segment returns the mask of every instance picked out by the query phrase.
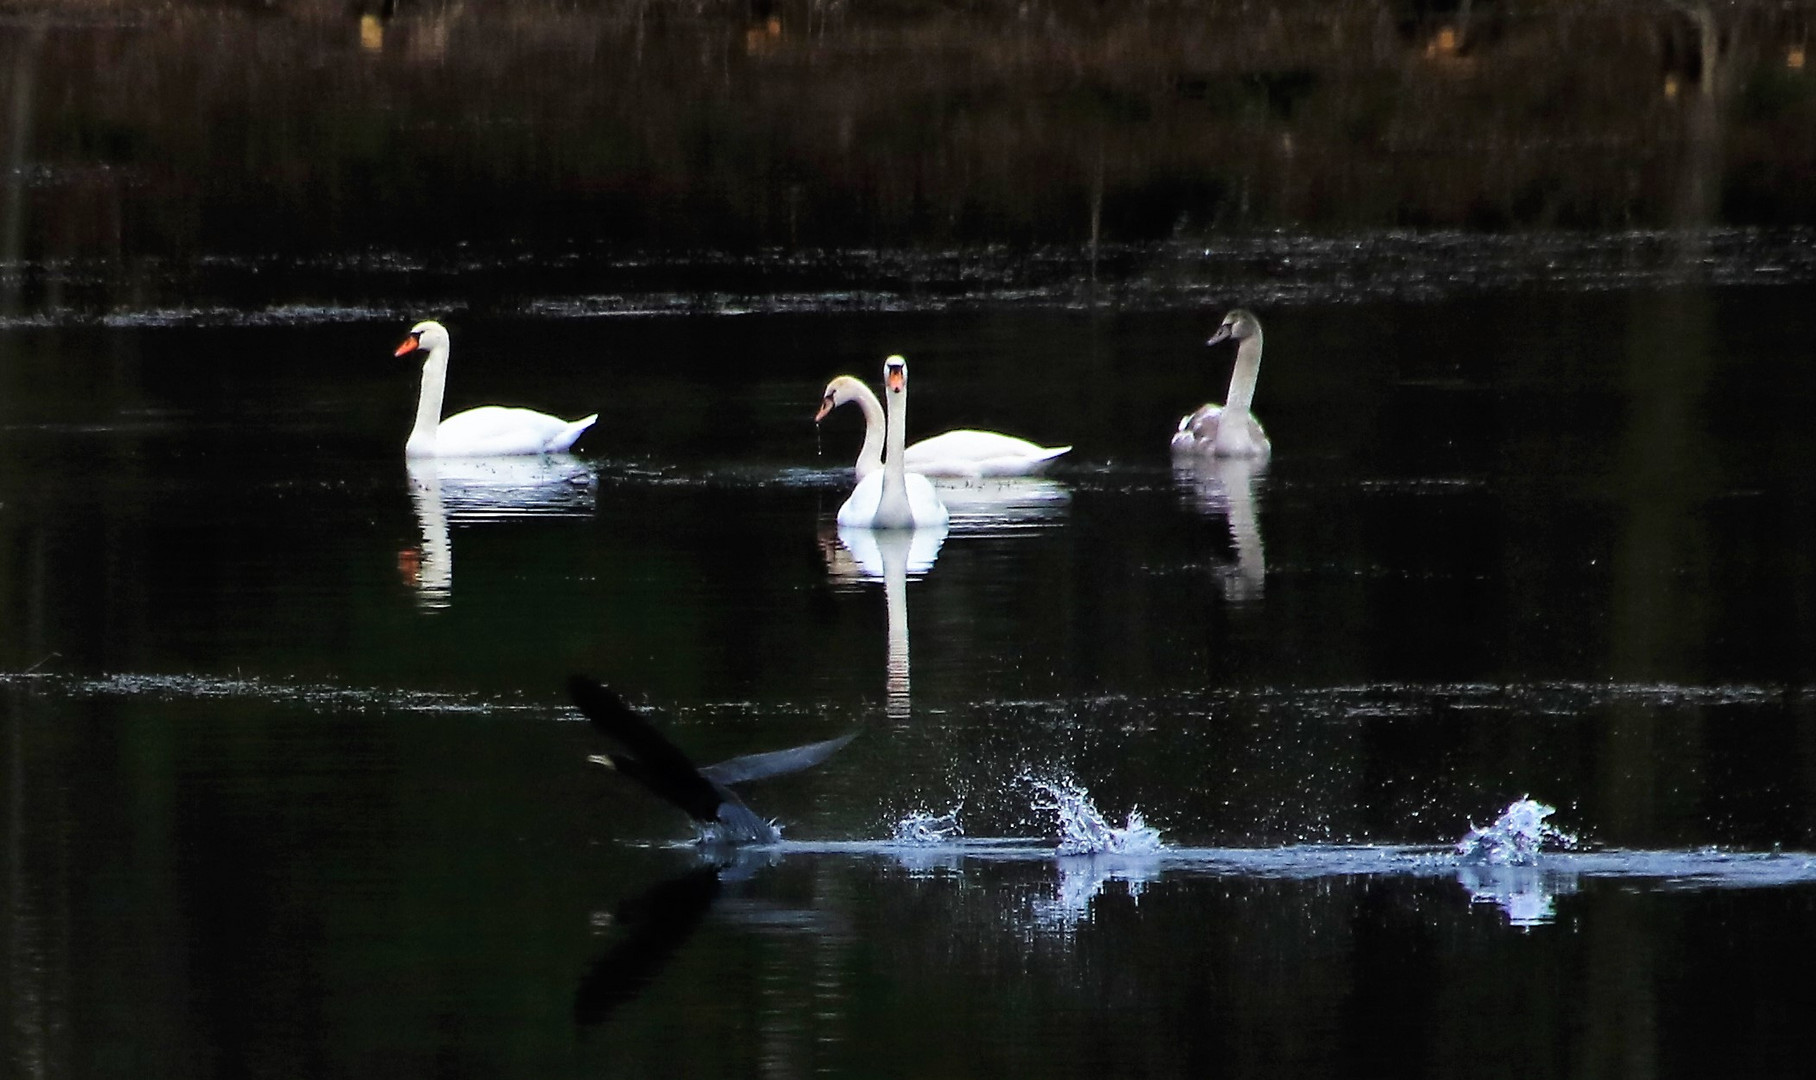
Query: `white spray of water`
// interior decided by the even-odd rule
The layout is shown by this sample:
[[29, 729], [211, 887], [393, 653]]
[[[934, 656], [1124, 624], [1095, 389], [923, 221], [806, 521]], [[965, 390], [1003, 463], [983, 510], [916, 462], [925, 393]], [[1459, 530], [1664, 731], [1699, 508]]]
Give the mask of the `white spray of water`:
[[1525, 866], [1534, 864], [1548, 843], [1555, 849], [1569, 849], [1576, 845], [1578, 838], [1544, 823], [1555, 812], [1555, 808], [1526, 797], [1511, 803], [1495, 822], [1485, 827], [1471, 826], [1468, 832], [1456, 845], [1457, 854], [1464, 860], [1491, 866]]
[[1123, 854], [1147, 854], [1162, 850], [1160, 831], [1145, 824], [1138, 810], [1131, 810], [1123, 828], [1110, 825], [1094, 805], [1087, 790], [1072, 779], [1023, 776], [1024, 780], [1035, 788], [1036, 794], [1030, 806], [1036, 810], [1050, 810], [1057, 814], [1059, 840], [1056, 853], [1060, 855]]
[[909, 813], [895, 824], [892, 838], [896, 843], [920, 846], [938, 845], [962, 838], [964, 834], [958, 819], [959, 809], [955, 808], [941, 815], [936, 815], [923, 811]]

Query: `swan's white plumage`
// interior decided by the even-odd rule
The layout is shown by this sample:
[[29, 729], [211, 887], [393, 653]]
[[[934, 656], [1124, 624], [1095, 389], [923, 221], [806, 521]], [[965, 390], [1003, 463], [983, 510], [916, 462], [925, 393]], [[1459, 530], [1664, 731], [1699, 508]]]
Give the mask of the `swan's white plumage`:
[[1024, 439], [995, 432], [958, 428], [907, 446], [904, 455], [904, 466], [911, 472], [928, 476], [981, 477], [1021, 475], [1035, 472], [1053, 459], [1069, 451], [1071, 446], [1043, 447]]
[[883, 467], [862, 479], [839, 510], [837, 520], [841, 526], [871, 528], [921, 528], [946, 524], [950, 515], [931, 483], [925, 476], [907, 473], [904, 463], [906, 396], [906, 362], [901, 356], [891, 356], [885, 362], [885, 384], [888, 403], [886, 439], [887, 451]]
[[[970, 478], [1023, 475], [1038, 471], [1055, 458], [1071, 450], [1071, 446], [1044, 447], [1027, 440], [996, 432], [959, 428], [906, 446], [903, 461], [908, 472], [929, 476]], [[866, 438], [855, 465], [860, 480], [882, 469], [886, 413], [872, 390], [859, 379], [841, 375], [828, 383], [816, 420], [823, 419], [833, 408], [848, 403], [858, 404], [866, 419]]]
[[1253, 314], [1243, 309], [1236, 309], [1229, 312], [1207, 345], [1214, 345], [1230, 337], [1238, 341], [1238, 353], [1225, 403], [1204, 405], [1181, 419], [1171, 441], [1173, 451], [1218, 457], [1265, 458], [1271, 453], [1271, 444], [1262, 427], [1250, 411], [1262, 352], [1263, 336], [1259, 322]]
[[597, 420], [597, 413], [573, 421], [523, 408], [483, 405], [443, 419], [439, 416], [445, 387], [450, 342], [446, 329], [432, 319], [417, 324], [397, 350], [398, 357], [419, 350], [426, 350], [416, 422], [405, 447], [407, 458], [533, 455], [564, 452]]
[[837, 520], [840, 526], [874, 528], [923, 528], [947, 523], [949, 514], [932, 483], [925, 476], [904, 472], [905, 494], [913, 521], [897, 525], [884, 524], [878, 521], [888, 469], [884, 468], [871, 474], [860, 481], [840, 509]]
[[1232, 423], [1228, 433], [1223, 430], [1225, 407], [1214, 403], [1205, 405], [1182, 418], [1172, 439], [1174, 450], [1216, 457], [1265, 458], [1271, 453], [1271, 443], [1259, 422], [1250, 414], [1245, 413], [1240, 427]]
[[523, 408], [496, 406], [480, 406], [444, 419], [437, 426], [435, 456], [500, 456], [557, 453], [567, 451], [583, 432], [597, 420], [597, 414], [571, 421]]

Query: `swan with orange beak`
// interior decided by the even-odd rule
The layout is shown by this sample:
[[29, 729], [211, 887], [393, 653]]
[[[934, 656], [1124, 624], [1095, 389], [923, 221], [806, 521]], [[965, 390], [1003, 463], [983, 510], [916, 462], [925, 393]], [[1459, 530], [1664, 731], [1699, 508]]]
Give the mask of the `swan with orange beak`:
[[572, 421], [524, 408], [489, 405], [466, 410], [442, 420], [441, 415], [451, 340], [446, 329], [437, 321], [427, 320], [417, 324], [393, 354], [401, 358], [418, 351], [426, 351], [415, 424], [406, 443], [405, 454], [412, 458], [507, 456], [564, 453], [597, 419], [597, 413]]
[[931, 483], [924, 475], [908, 473], [904, 461], [907, 386], [905, 357], [893, 354], [884, 361], [884, 382], [888, 404], [885, 460], [882, 468], [863, 477], [836, 515], [841, 526], [877, 529], [911, 529], [946, 525], [950, 515]]

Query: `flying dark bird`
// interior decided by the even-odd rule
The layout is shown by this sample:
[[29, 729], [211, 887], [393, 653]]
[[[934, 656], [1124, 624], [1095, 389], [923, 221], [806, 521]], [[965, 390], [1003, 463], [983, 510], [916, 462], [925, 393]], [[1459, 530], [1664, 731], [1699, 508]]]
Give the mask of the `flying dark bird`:
[[821, 763], [855, 737], [855, 733], [793, 748], [743, 756], [705, 767], [696, 767], [687, 756], [609, 689], [588, 677], [572, 676], [568, 685], [574, 702], [599, 732], [623, 749], [587, 759], [616, 770], [689, 815], [702, 829], [702, 842], [730, 844], [768, 844], [780, 841], [778, 826], [749, 809], [729, 785], [789, 774]]

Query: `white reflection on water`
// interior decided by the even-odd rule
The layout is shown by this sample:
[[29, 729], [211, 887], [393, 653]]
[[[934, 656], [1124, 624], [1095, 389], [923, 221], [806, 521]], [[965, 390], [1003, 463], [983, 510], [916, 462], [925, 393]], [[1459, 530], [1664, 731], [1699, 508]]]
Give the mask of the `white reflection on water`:
[[1221, 567], [1223, 590], [1226, 598], [1234, 602], [1259, 601], [1263, 592], [1266, 567], [1255, 494], [1255, 486], [1265, 473], [1267, 461], [1241, 458], [1207, 458], [1194, 454], [1174, 457], [1174, 479], [1189, 507], [1226, 519], [1235, 555], [1235, 562]]
[[1158, 879], [1161, 873], [1161, 864], [1153, 854], [1124, 855], [1096, 854], [1063, 856], [1056, 860], [1057, 880], [1053, 896], [1036, 898], [1031, 909], [1034, 922], [1038, 928], [1064, 935], [1089, 917], [1092, 903], [1110, 882], [1121, 882], [1130, 898], [1138, 901], [1149, 884]]
[[420, 548], [399, 553], [399, 570], [406, 583], [416, 588], [419, 607], [429, 610], [446, 608], [451, 602], [453, 571], [450, 525], [504, 521], [530, 517], [577, 517], [591, 515], [595, 505], [596, 477], [589, 465], [569, 454], [408, 460], [407, 465], [411, 495], [422, 538]]
[[891, 720], [906, 720], [910, 712], [910, 671], [908, 613], [906, 587], [909, 576], [922, 576], [932, 569], [949, 528], [943, 523], [935, 526], [910, 530], [876, 530], [841, 526], [837, 529], [838, 547], [826, 543], [823, 536], [821, 546], [833, 579], [850, 582], [880, 579], [884, 582], [887, 617], [886, 688], [886, 713]]
[[1490, 865], [1472, 864], [1457, 868], [1457, 878], [1474, 904], [1492, 904], [1500, 908], [1511, 926], [1531, 927], [1551, 923], [1556, 917], [1555, 901], [1558, 896], [1574, 894], [1577, 890], [1577, 876], [1563, 869], [1545, 869], [1529, 865]]

